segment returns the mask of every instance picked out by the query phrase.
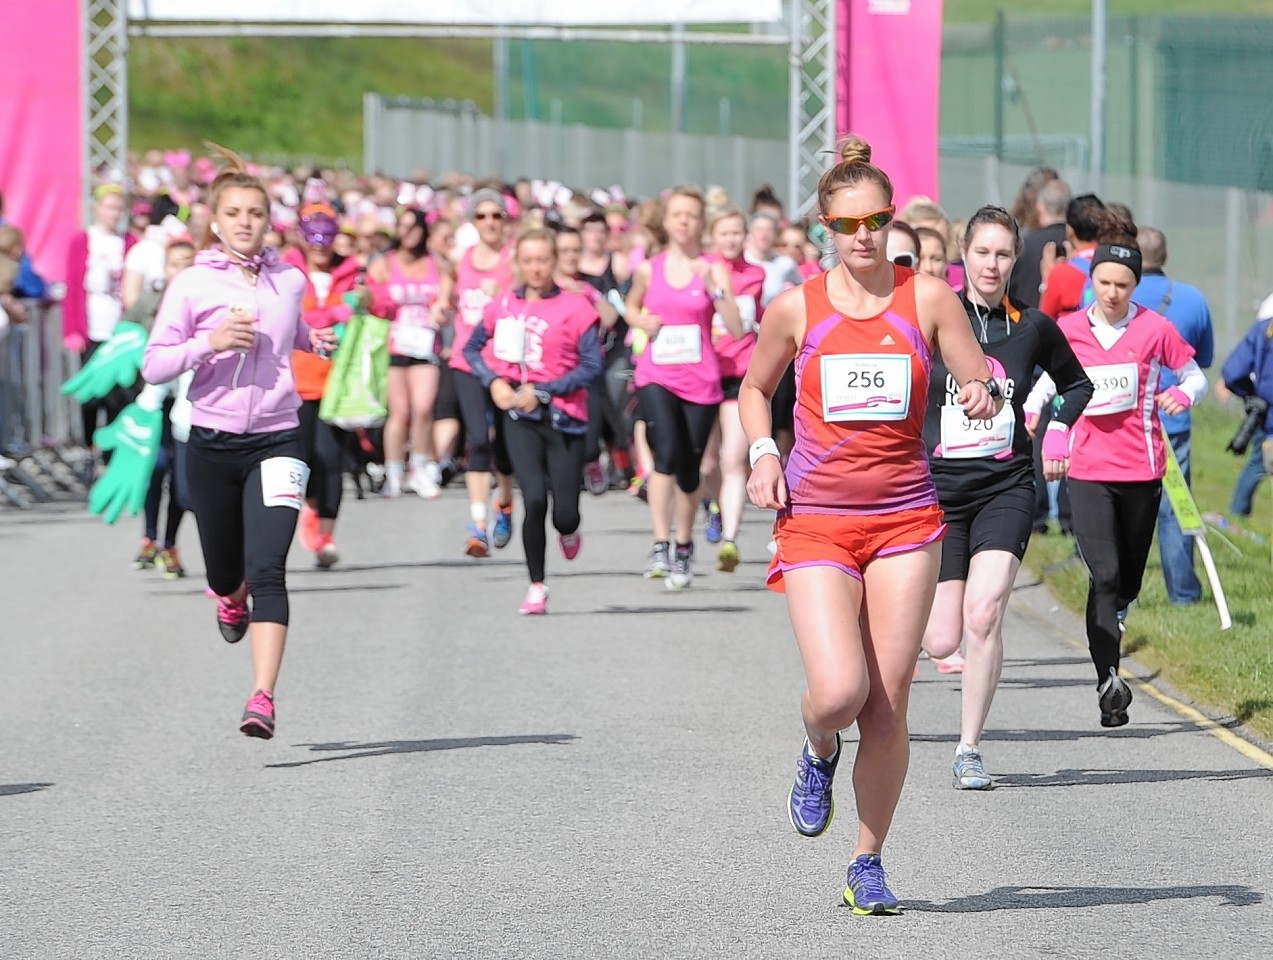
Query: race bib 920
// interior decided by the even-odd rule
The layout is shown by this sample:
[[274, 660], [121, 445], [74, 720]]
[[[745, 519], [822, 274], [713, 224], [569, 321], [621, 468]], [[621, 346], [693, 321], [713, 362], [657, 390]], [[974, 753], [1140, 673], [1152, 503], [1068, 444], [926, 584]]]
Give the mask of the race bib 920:
[[823, 417], [826, 422], [861, 421], [894, 421], [906, 419], [909, 411], [911, 386], [910, 356], [895, 354], [845, 354], [841, 355], [826, 355], [821, 358]]
[[965, 459], [1002, 457], [1011, 453], [1015, 429], [1015, 413], [1011, 404], [1005, 403], [1001, 411], [993, 419], [983, 420], [969, 418], [959, 404], [942, 405], [940, 425], [941, 441], [940, 456], [945, 459]]
[[272, 457], [261, 462], [259, 467], [261, 480], [263, 505], [267, 507], [283, 506], [299, 510], [304, 497], [310, 471], [306, 463], [298, 458], [290, 457]]

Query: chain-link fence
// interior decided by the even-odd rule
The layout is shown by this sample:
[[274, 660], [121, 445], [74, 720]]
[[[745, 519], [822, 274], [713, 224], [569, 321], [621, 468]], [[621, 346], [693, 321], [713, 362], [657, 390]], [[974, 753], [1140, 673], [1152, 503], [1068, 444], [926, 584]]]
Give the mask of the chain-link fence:
[[[1108, 26], [1105, 143], [1105, 169], [1112, 174], [1154, 177], [1170, 181], [1273, 191], [1273, 113], [1268, 104], [1268, 91], [1273, 84], [1273, 17], [1110, 17]], [[966, 154], [993, 155], [1006, 162], [1075, 167], [1089, 166], [1092, 88], [1090, 20], [1001, 17], [993, 23], [948, 25], [943, 44], [941, 134], [944, 148]]]

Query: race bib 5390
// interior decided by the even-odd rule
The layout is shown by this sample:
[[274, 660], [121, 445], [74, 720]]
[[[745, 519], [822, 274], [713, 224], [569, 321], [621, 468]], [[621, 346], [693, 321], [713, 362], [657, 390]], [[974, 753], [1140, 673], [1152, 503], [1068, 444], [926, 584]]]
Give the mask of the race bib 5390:
[[1093, 383], [1094, 393], [1084, 412], [1089, 417], [1115, 414], [1132, 410], [1136, 404], [1139, 388], [1139, 366], [1133, 362], [1097, 365], [1086, 368], [1086, 372]]

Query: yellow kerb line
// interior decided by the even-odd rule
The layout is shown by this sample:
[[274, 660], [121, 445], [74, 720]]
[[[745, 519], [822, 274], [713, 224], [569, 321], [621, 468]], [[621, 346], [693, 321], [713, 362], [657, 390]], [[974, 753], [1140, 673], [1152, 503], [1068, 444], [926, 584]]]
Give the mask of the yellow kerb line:
[[1170, 708], [1222, 742], [1262, 767], [1273, 770], [1273, 755], [1236, 734], [1219, 722], [1208, 717], [1196, 709], [1164, 693], [1157, 688], [1124, 670], [1120, 670], [1121, 676], [1147, 694]]
[[[1217, 721], [1210, 718], [1193, 707], [1164, 693], [1149, 683], [1120, 668], [1120, 675], [1139, 689], [1194, 724], [1201, 730], [1211, 735], [1263, 768], [1273, 770], [1273, 754], [1239, 736]], [[1023, 601], [1018, 600], [1010, 605], [1015, 612], [1045, 627], [1068, 646], [1079, 649], [1079, 645], [1057, 629], [1054, 624], [1033, 610]], [[1041, 581], [1038, 586], [1046, 588]]]

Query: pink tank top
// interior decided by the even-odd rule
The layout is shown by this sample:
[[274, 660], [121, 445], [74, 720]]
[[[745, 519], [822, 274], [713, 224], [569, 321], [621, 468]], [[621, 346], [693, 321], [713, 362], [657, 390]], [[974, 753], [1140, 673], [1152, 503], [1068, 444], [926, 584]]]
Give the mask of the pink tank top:
[[722, 379], [742, 379], [745, 375], [757, 341], [757, 330], [764, 310], [760, 304], [765, 278], [764, 269], [741, 258], [737, 261], [724, 261], [720, 256], [710, 258], [725, 263], [730, 272], [733, 292], [744, 328], [743, 338], [736, 339], [730, 334], [719, 314], [714, 314], [712, 331], [713, 345], [719, 359]]
[[637, 387], [660, 385], [688, 403], [715, 404], [723, 400], [719, 360], [712, 346], [711, 331], [715, 306], [701, 279], [696, 276], [683, 288], [672, 287], [665, 278], [666, 254], [661, 253], [651, 259], [651, 280], [644, 299], [645, 310], [663, 320], [660, 329], [636, 360], [634, 383]]
[[514, 279], [511, 260], [512, 250], [506, 246], [500, 253], [495, 269], [485, 271], [477, 269], [473, 263], [473, 248], [465, 252], [457, 268], [456, 297], [458, 307], [453, 345], [451, 350], [450, 365], [453, 369], [468, 373], [472, 372], [462, 352], [476, 326], [482, 322], [487, 305], [497, 296], [509, 290]]
[[398, 308], [395, 312], [390, 331], [390, 355], [420, 359], [432, 359], [436, 357], [437, 330], [431, 321], [431, 309], [440, 292], [440, 277], [437, 265], [431, 256], [427, 259], [425, 275], [419, 278], [407, 278], [397, 257], [388, 256], [389, 269], [388, 293]]

